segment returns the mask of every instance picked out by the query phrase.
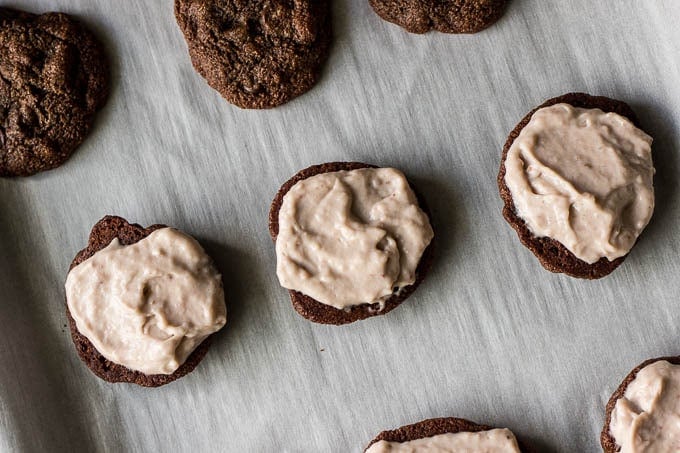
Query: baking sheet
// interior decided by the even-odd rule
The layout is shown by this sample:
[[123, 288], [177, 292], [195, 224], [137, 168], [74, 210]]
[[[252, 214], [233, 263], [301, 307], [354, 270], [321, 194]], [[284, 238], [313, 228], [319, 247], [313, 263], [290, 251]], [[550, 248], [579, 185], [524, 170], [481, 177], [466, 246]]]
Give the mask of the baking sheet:
[[[27, 179], [0, 179], [0, 451], [359, 451], [380, 431], [436, 416], [458, 416], [511, 429], [540, 451], [598, 451], [605, 403], [624, 375], [644, 358], [680, 353], [678, 330], [680, 316], [678, 166], [680, 105], [680, 4], [677, 0], [544, 1], [512, 0], [506, 15], [493, 27], [474, 36], [412, 35], [379, 19], [364, 0], [334, 0], [335, 43], [321, 82], [310, 93], [272, 111], [243, 111], [226, 103], [193, 70], [169, 0], [17, 0], [1, 4], [37, 11], [59, 10], [77, 15], [104, 39], [113, 65], [112, 94], [89, 139], [62, 168]], [[591, 283], [545, 272], [503, 219], [495, 182], [501, 149], [508, 133], [527, 111], [547, 98], [571, 91], [583, 91], [628, 100], [655, 141], [657, 208], [651, 223], [625, 264], [607, 278]], [[429, 277], [407, 303], [388, 315], [341, 327], [316, 326], [297, 316], [275, 278], [275, 253], [266, 228], [269, 204], [280, 184], [302, 167], [333, 160], [356, 160], [402, 168], [424, 195], [433, 211], [438, 256]], [[77, 357], [66, 324], [63, 284], [70, 261], [86, 242], [90, 227], [105, 214], [116, 214], [145, 225], [162, 222], [189, 232], [203, 242], [224, 274], [230, 319], [200, 366], [186, 378], [157, 389], [108, 384], [93, 376]]]

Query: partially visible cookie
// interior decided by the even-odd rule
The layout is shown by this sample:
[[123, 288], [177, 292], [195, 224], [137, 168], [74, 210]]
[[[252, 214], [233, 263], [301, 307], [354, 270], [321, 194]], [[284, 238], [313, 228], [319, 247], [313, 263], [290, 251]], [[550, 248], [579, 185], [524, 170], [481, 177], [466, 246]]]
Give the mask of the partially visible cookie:
[[476, 33], [490, 26], [500, 19], [506, 8], [507, 0], [368, 0], [374, 10], [382, 19], [400, 26], [409, 32], [422, 34], [432, 30], [448, 33]]
[[451, 417], [447, 418], [440, 418], [428, 419], [414, 424], [403, 426], [394, 430], [384, 431], [379, 434], [369, 443], [365, 450], [371, 453], [385, 451], [389, 451], [389, 444], [384, 443], [403, 443], [447, 434], [493, 432], [494, 440], [499, 440], [508, 446], [508, 453], [523, 451], [527, 451], [523, 446], [519, 444], [512, 433], [508, 429], [501, 430], [485, 425], [481, 425], [465, 419]]
[[332, 37], [330, 7], [329, 0], [175, 0], [175, 16], [187, 42], [193, 66], [207, 81], [210, 86], [216, 90], [229, 102], [245, 109], [259, 109], [276, 107], [306, 92], [314, 86], [319, 76], [323, 64], [327, 59]]
[[0, 8], [0, 176], [27, 176], [62, 165], [91, 130], [95, 112], [104, 105], [109, 90], [109, 68], [103, 47], [93, 34], [70, 16], [60, 13], [37, 15], [6, 8]]
[[[172, 374], [148, 374], [128, 368], [112, 361], [103, 356], [95, 347], [89, 339], [79, 331], [67, 304], [66, 309], [71, 335], [78, 354], [81, 359], [95, 375], [109, 382], [124, 382], [137, 384], [146, 387], [156, 387], [167, 384], [186, 375], [192, 371], [205, 356], [211, 343], [211, 335], [206, 338]], [[128, 246], [137, 243], [158, 230], [167, 229], [165, 225], [153, 225], [145, 228], [137, 224], [131, 224], [121, 217], [111, 216], [106, 216], [94, 225], [88, 241], [87, 247], [78, 253], [71, 264], [70, 270], [92, 257], [98, 252], [108, 247], [116, 237], [122, 246]], [[153, 284], [144, 285], [144, 291], [153, 291]]]
[[[532, 232], [527, 223], [519, 214], [511, 190], [508, 186], [506, 179], [507, 170], [506, 161], [511, 148], [537, 111], [562, 104], [578, 109], [598, 109], [605, 113], [612, 112], [628, 120], [630, 124], [620, 126], [630, 129], [639, 128], [638, 119], [630, 107], [624, 102], [600, 96], [593, 96], [583, 93], [570, 93], [546, 101], [525, 116], [509, 135], [502, 152], [500, 168], [497, 181], [501, 197], [504, 203], [503, 215], [507, 221], [516, 231], [522, 244], [531, 250], [545, 268], [551, 272], [562, 273], [575, 277], [589, 279], [601, 278], [609, 274], [623, 262], [626, 255], [611, 260], [604, 256], [595, 262], [587, 262], [577, 256], [560, 242], [548, 236], [538, 236]], [[639, 176], [651, 185], [652, 168], [642, 168]], [[542, 187], [529, 187], [530, 191], [549, 193], [553, 190], [542, 186], [558, 183], [541, 181]], [[527, 168], [526, 172], [532, 172], [541, 177], [547, 173], [539, 168], [535, 170]], [[638, 156], [630, 159], [635, 167], [646, 159]], [[591, 164], [581, 162], [580, 166], [589, 172], [595, 173]], [[616, 187], [608, 199], [613, 202], [619, 194]], [[645, 218], [642, 227], [643, 229], [652, 213], [646, 212], [640, 217]], [[643, 136], [643, 140], [649, 137], [638, 129], [636, 133]], [[566, 188], [565, 190], [572, 191], [570, 184], [561, 182]], [[625, 195], [633, 201], [636, 197], [636, 193]], [[653, 209], [653, 188], [649, 187], [651, 191], [651, 209]], [[568, 162], [569, 156], [561, 156], [561, 162]], [[555, 201], [545, 202], [546, 206], [551, 205], [556, 208]], [[609, 202], [600, 201], [596, 195], [594, 199], [599, 203], [605, 204]], [[625, 205], [620, 215], [626, 217]], [[580, 212], [577, 208], [576, 211], [570, 211], [569, 215]], [[629, 190], [622, 183], [621, 190]], [[651, 167], [651, 157], [646, 156]], [[608, 163], [603, 168], [613, 168]], [[579, 163], [578, 158], [573, 158], [573, 162]], [[587, 189], [582, 190], [589, 197]], [[637, 184], [635, 180], [630, 186]], [[547, 175], [546, 179], [554, 176]], [[619, 124], [624, 123], [616, 119]], [[606, 218], [601, 224], [605, 224]], [[581, 190], [580, 186], [575, 189]]]
[[[298, 313], [309, 320], [317, 323], [338, 325], [350, 323], [370, 317], [385, 314], [394, 309], [413, 293], [422, 282], [433, 261], [433, 241], [431, 241], [422, 254], [415, 270], [415, 281], [411, 284], [400, 289], [400, 291], [380, 303], [354, 305], [349, 308], [340, 309], [321, 302], [301, 292], [294, 290], [289, 290], [290, 295], [293, 306]], [[279, 233], [279, 214], [283, 204], [285, 195], [298, 183], [316, 175], [335, 172], [363, 169], [378, 168], [369, 164], [354, 162], [334, 162], [312, 166], [300, 171], [281, 186], [272, 203], [269, 215], [269, 229], [272, 239], [276, 244]], [[416, 194], [418, 205], [429, 219], [429, 212], [422, 198]]]
[[[676, 451], [680, 441], [680, 433], [677, 429], [677, 411], [680, 407], [675, 403], [680, 395], [680, 369], [674, 371], [676, 378], [670, 383], [667, 374], [668, 368], [663, 368], [669, 364], [676, 368], [680, 363], [680, 357], [674, 356], [650, 359], [635, 367], [625, 378], [610, 398], [606, 406], [605, 420], [600, 439], [604, 453], [615, 453], [621, 450], [622, 445], [618, 442], [612, 431], [612, 419], [619, 401], [624, 402], [619, 407], [622, 411], [620, 418], [621, 426], [617, 429], [628, 433], [626, 440], [635, 439], [643, 443], [648, 449], [644, 451]], [[629, 395], [632, 401], [627, 401], [626, 393], [630, 385], [635, 382], [642, 370], [651, 371], [649, 365], [662, 366], [657, 372], [661, 371], [660, 380], [652, 384], [642, 383], [641, 388]], [[654, 420], [656, 410], [662, 406], [662, 399], [667, 399], [673, 409], [666, 419]], [[644, 436], [638, 435], [630, 431], [630, 424], [645, 423], [649, 426], [636, 428], [644, 432]], [[653, 442], [660, 440], [676, 448], [665, 450], [660, 450], [663, 446]], [[637, 451], [633, 445], [626, 445], [628, 451]], [[656, 378], [652, 372], [646, 379]]]

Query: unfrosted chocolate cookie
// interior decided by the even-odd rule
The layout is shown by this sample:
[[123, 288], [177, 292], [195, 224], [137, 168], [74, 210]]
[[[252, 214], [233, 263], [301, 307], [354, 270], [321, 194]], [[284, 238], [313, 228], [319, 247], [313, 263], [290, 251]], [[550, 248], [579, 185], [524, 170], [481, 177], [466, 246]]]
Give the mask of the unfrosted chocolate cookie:
[[631, 382], [634, 381], [640, 371], [647, 366], [659, 361], [666, 361], [674, 365], [680, 365], [680, 356], [673, 356], [671, 357], [662, 357], [647, 360], [636, 367], [628, 374], [610, 398], [606, 406], [605, 420], [600, 439], [602, 448], [605, 453], [615, 453], [621, 450], [619, 445], [618, 445], [610, 432], [611, 417], [617, 401], [625, 395], [626, 390]]
[[308, 91], [317, 81], [323, 64], [327, 58], [332, 37], [329, 0], [175, 0], [175, 16], [187, 42], [191, 59], [196, 70], [228, 101], [242, 108], [258, 109], [276, 107]]
[[[434, 255], [434, 238], [423, 253], [416, 270], [416, 281], [411, 285], [404, 287], [398, 294], [391, 297], [384, 302], [384, 306], [381, 311], [378, 303], [357, 305], [344, 310], [327, 305], [297, 291], [289, 290], [290, 297], [294, 308], [301, 315], [311, 321], [324, 324], [342, 325], [374, 316], [386, 314], [395, 308], [411, 295], [422, 282], [432, 263]], [[378, 168], [373, 165], [356, 162], [334, 162], [311, 166], [300, 171], [282, 185], [272, 203], [269, 214], [269, 229], [272, 239], [275, 243], [279, 232], [279, 214], [285, 194], [298, 182], [318, 174], [341, 171], [347, 171], [365, 168]], [[429, 211], [422, 197], [415, 191], [419, 205], [429, 218], [431, 218]]]
[[432, 30], [448, 33], [476, 33], [488, 27], [497, 21], [503, 15], [508, 0], [369, 0], [370, 4], [376, 13], [384, 20], [397, 24], [409, 32], [422, 34]]
[[108, 63], [102, 46], [92, 33], [68, 15], [57, 13], [38, 15], [0, 7], [0, 176], [26, 176], [54, 168], [62, 164], [85, 138], [92, 127], [95, 112], [102, 107], [108, 94], [109, 84]]
[[[436, 436], [441, 434], [465, 432], [474, 432], [487, 431], [495, 428], [485, 425], [481, 425], [465, 419], [450, 417], [448, 418], [436, 418], [424, 420], [414, 424], [403, 426], [394, 430], [383, 431], [370, 442], [366, 448], [365, 451], [375, 443], [380, 441], [395, 442], [406, 442], [418, 439]], [[528, 451], [518, 440], [520, 450], [524, 452]]]
[[[99, 377], [111, 383], [122, 382], [133, 383], [146, 387], [157, 387], [169, 383], [190, 373], [205, 356], [211, 343], [211, 337], [206, 338], [191, 354], [183, 364], [173, 373], [168, 375], [162, 374], [147, 375], [110, 361], [103, 356], [86, 337], [79, 332], [67, 306], [66, 310], [71, 334], [77, 352], [83, 362]], [[106, 216], [94, 225], [88, 241], [87, 247], [79, 252], [72, 262], [69, 270], [91, 257], [97, 252], [105, 248], [117, 237], [122, 245], [130, 245], [140, 241], [156, 230], [167, 227], [163, 225], [153, 225], [145, 228], [137, 224], [131, 224], [121, 217], [111, 216]]]
[[517, 215], [513, 201], [512, 195], [505, 181], [506, 170], [505, 163], [509, 149], [522, 130], [529, 122], [533, 114], [539, 109], [561, 103], [565, 103], [574, 107], [590, 109], [597, 108], [605, 112], [614, 112], [629, 119], [636, 127], [640, 127], [637, 117], [630, 107], [624, 102], [600, 96], [593, 96], [583, 93], [571, 93], [550, 99], [534, 109], [525, 116], [509, 135], [502, 152], [501, 163], [497, 181], [501, 197], [504, 203], [503, 215], [506, 220], [516, 231], [522, 244], [532, 251], [539, 260], [543, 267], [552, 272], [563, 273], [575, 277], [589, 279], [596, 279], [606, 276], [619, 266], [624, 260], [626, 255], [611, 261], [604, 257], [592, 264], [581, 260], [559, 242], [549, 237], [537, 237], [529, 229], [524, 220]]

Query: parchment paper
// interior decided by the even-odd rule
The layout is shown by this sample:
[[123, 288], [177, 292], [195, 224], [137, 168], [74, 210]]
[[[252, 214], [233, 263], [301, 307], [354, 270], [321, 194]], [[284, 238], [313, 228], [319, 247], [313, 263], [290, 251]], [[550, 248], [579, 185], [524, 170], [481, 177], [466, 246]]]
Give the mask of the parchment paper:
[[[598, 452], [605, 403], [624, 375], [645, 358], [680, 353], [678, 295], [680, 291], [680, 206], [678, 202], [680, 98], [680, 3], [676, 0], [512, 0], [506, 15], [494, 27], [473, 36], [413, 35], [379, 19], [364, 0], [334, 0], [335, 45], [321, 81], [311, 92], [273, 111], [245, 111], [229, 105], [194, 72], [169, 0], [15, 0], [1, 4], [36, 11], [59, 10], [77, 15], [105, 41], [113, 66], [113, 92], [90, 137], [63, 167], [35, 177], [0, 181], [0, 451], [220, 451], [359, 452], [380, 431], [436, 416], [457, 416], [511, 429], [539, 451]], [[601, 281], [582, 281], [545, 272], [503, 219], [495, 180], [504, 139], [525, 113], [548, 98], [572, 91], [584, 91], [629, 101], [655, 141], [657, 208], [651, 223], [624, 265]], [[267, 230], [268, 205], [282, 182], [307, 165], [336, 160], [358, 160], [402, 169], [425, 196], [433, 211], [438, 256], [429, 277], [410, 299], [391, 314], [338, 328], [315, 325], [296, 315], [275, 276], [275, 252]], [[71, 258], [85, 245], [91, 226], [105, 214], [117, 214], [140, 224], [166, 223], [194, 235], [206, 246], [224, 274], [230, 320], [199, 367], [187, 377], [156, 390], [98, 380], [78, 359], [66, 325], [63, 284]]]

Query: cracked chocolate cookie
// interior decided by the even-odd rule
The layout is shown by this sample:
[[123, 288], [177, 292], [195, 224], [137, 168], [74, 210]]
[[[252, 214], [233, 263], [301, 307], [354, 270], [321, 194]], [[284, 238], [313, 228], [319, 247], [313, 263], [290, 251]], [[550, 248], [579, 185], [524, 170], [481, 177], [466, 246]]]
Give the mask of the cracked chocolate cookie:
[[503, 149], [497, 182], [504, 205], [503, 216], [516, 231], [520, 240], [538, 259], [547, 270], [580, 278], [594, 279], [606, 276], [621, 264], [651, 218], [654, 206], [653, 173], [650, 137], [639, 128], [638, 120], [631, 108], [622, 101], [580, 93], [571, 93], [548, 100], [527, 114], [510, 134]]
[[277, 274], [282, 285], [288, 289], [293, 306], [300, 315], [313, 322], [340, 325], [387, 313], [395, 308], [413, 293], [423, 280], [433, 261], [433, 233], [427, 208], [422, 198], [415, 194], [403, 174], [396, 169], [380, 168], [359, 162], [334, 162], [309, 167], [299, 172], [283, 184], [272, 203], [269, 215], [269, 230], [277, 251]]
[[507, 0], [368, 0], [374, 10], [382, 19], [400, 26], [409, 32], [422, 34], [432, 30], [448, 33], [476, 33], [490, 26], [500, 19], [506, 8]]
[[108, 62], [101, 44], [89, 30], [68, 15], [57, 13], [38, 15], [0, 7], [0, 176], [27, 176], [62, 165], [91, 130], [95, 112], [103, 106], [108, 95], [109, 83]]
[[465, 419], [450, 417], [429, 419], [392, 430], [382, 432], [368, 444], [364, 452], [369, 453], [387, 453], [395, 450], [391, 447], [403, 447], [404, 451], [426, 451], [433, 449], [444, 451], [504, 451], [510, 453], [524, 452], [528, 451], [515, 437], [509, 429], [500, 429], [478, 424]]
[[175, 15], [180, 28], [186, 39], [193, 67], [229, 102], [245, 109], [258, 109], [271, 108], [285, 103], [311, 89], [317, 81], [323, 64], [327, 58], [331, 41], [331, 20], [329, 0], [175, 0]]
[[193, 371], [208, 351], [213, 333], [225, 324], [226, 314], [221, 278], [213, 264], [198, 243], [183, 233], [163, 225], [153, 225], [146, 228], [115, 216], [106, 216], [93, 226], [86, 248], [77, 253], [70, 267], [66, 285], [66, 311], [72, 339], [80, 358], [95, 375], [109, 382], [125, 382], [147, 387], [159, 387], [180, 378]]

